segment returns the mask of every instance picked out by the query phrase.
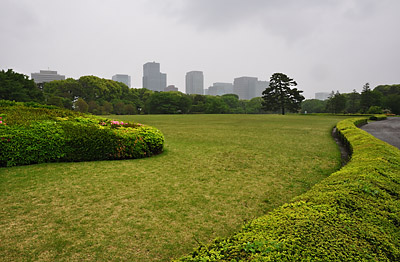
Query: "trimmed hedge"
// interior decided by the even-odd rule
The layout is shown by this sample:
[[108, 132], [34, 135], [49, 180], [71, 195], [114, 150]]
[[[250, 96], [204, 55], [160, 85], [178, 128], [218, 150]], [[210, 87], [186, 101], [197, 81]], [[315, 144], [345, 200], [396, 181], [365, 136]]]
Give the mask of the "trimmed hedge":
[[370, 120], [374, 120], [378, 121], [387, 119], [387, 116], [383, 114], [379, 114], [381, 115], [374, 115], [369, 118]]
[[200, 246], [189, 255], [177, 261], [334, 261], [400, 261], [400, 150], [377, 139], [355, 126], [366, 122], [365, 118], [343, 120], [338, 123], [337, 128], [341, 135], [351, 147], [353, 154], [350, 162], [344, 167], [319, 183], [306, 193], [294, 199], [292, 203], [286, 204], [244, 226], [240, 232], [231, 237], [223, 239], [216, 239], [212, 244]]
[[0, 100], [0, 166], [11, 166], [60, 161], [86, 161], [143, 158], [163, 152], [164, 136], [160, 131], [154, 128], [136, 123], [125, 123], [96, 117], [58, 108], [41, 107], [36, 104], [32, 107], [23, 103], [8, 105]]

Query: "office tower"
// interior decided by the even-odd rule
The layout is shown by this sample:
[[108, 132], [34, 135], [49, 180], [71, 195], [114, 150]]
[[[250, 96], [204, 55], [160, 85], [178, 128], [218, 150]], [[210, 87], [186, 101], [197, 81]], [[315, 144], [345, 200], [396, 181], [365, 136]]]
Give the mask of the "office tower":
[[167, 79], [166, 81], [167, 77], [166, 74], [160, 72], [160, 64], [155, 62], [149, 62], [143, 65], [143, 88], [144, 88], [155, 91], [164, 91], [166, 87]]
[[315, 93], [315, 99], [322, 100], [327, 100], [329, 98], [330, 94], [331, 93], [321, 92], [317, 92], [319, 93]]
[[199, 71], [193, 71], [186, 73], [186, 93], [189, 94], [198, 94], [203, 95], [204, 93], [204, 79], [203, 72]]
[[31, 77], [34, 81], [36, 83], [41, 83], [50, 82], [56, 80], [65, 80], [65, 75], [61, 75], [57, 74], [57, 71], [44, 70], [40, 70], [40, 73], [31, 73]]
[[218, 96], [220, 96], [226, 94], [232, 94], [233, 92], [233, 84], [231, 83], [227, 83], [215, 82], [217, 83], [213, 83], [213, 85], [209, 87], [209, 92], [208, 90], [209, 95]]
[[131, 85], [131, 76], [123, 74], [117, 74], [113, 76], [112, 75], [112, 80], [115, 81], [123, 83], [129, 87], [130, 89]]
[[262, 92], [266, 90], [265, 89], [269, 86], [269, 81], [258, 81], [257, 84], [256, 95], [255, 93], [256, 97], [260, 97], [262, 96]]
[[238, 95], [240, 100], [241, 99], [245, 100], [249, 100], [252, 98], [256, 97], [257, 88], [258, 82], [258, 78], [256, 77], [240, 77], [234, 79], [233, 89], [233, 93]]

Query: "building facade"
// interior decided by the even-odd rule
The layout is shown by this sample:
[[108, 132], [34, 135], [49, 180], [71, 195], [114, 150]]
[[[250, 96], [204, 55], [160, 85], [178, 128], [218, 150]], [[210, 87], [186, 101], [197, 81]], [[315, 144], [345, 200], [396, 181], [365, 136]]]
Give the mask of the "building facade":
[[257, 82], [256, 97], [262, 97], [262, 92], [266, 90], [265, 89], [269, 86], [269, 81], [259, 81]]
[[160, 64], [155, 62], [149, 62], [143, 65], [143, 88], [149, 89], [150, 90], [157, 91], [161, 92], [164, 91], [167, 85], [167, 76], [165, 73], [161, 73], [160, 70]]
[[57, 74], [57, 71], [45, 70], [40, 70], [40, 73], [31, 73], [31, 77], [34, 81], [36, 83], [43, 83], [50, 82], [56, 80], [65, 80], [65, 75], [61, 75]]
[[208, 92], [209, 95], [218, 96], [220, 96], [226, 94], [232, 94], [233, 92], [233, 84], [231, 83], [226, 83], [216, 82], [218, 83], [213, 83], [213, 85], [209, 87]]
[[203, 95], [204, 93], [204, 76], [202, 71], [192, 71], [187, 73], [186, 74], [186, 93], [189, 94], [198, 94]]
[[117, 74], [113, 76], [112, 75], [112, 80], [115, 81], [123, 83], [129, 87], [130, 89], [131, 85], [131, 76], [123, 74]]
[[240, 77], [234, 79], [233, 88], [233, 93], [238, 95], [240, 100], [249, 100], [252, 98], [256, 97], [257, 88], [258, 82], [258, 78], [256, 77]]

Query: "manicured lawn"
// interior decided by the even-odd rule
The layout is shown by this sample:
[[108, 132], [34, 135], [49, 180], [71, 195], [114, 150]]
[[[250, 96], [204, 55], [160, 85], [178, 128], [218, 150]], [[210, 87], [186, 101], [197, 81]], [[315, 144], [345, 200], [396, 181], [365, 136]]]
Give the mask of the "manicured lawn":
[[342, 118], [330, 116], [222, 115], [152, 115], [148, 116], [116, 116], [112, 118], [138, 122], [159, 128], [165, 134], [166, 144], [164, 153], [151, 158], [136, 160], [44, 164], [0, 169], [0, 256], [4, 261], [53, 260], [74, 261], [164, 261], [181, 256], [198, 246], [198, 242], [206, 243], [219, 236], [226, 236], [235, 232], [243, 223], [263, 214], [307, 190], [339, 167], [340, 153], [330, 134], [331, 128]]

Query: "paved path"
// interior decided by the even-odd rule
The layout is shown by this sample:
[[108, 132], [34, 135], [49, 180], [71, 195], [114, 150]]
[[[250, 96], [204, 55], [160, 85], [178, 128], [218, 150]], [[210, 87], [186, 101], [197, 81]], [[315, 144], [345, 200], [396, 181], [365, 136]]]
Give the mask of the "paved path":
[[377, 138], [386, 142], [400, 149], [400, 117], [390, 117], [386, 120], [378, 121], [368, 123], [368, 124], [361, 127], [361, 129], [371, 134]]

